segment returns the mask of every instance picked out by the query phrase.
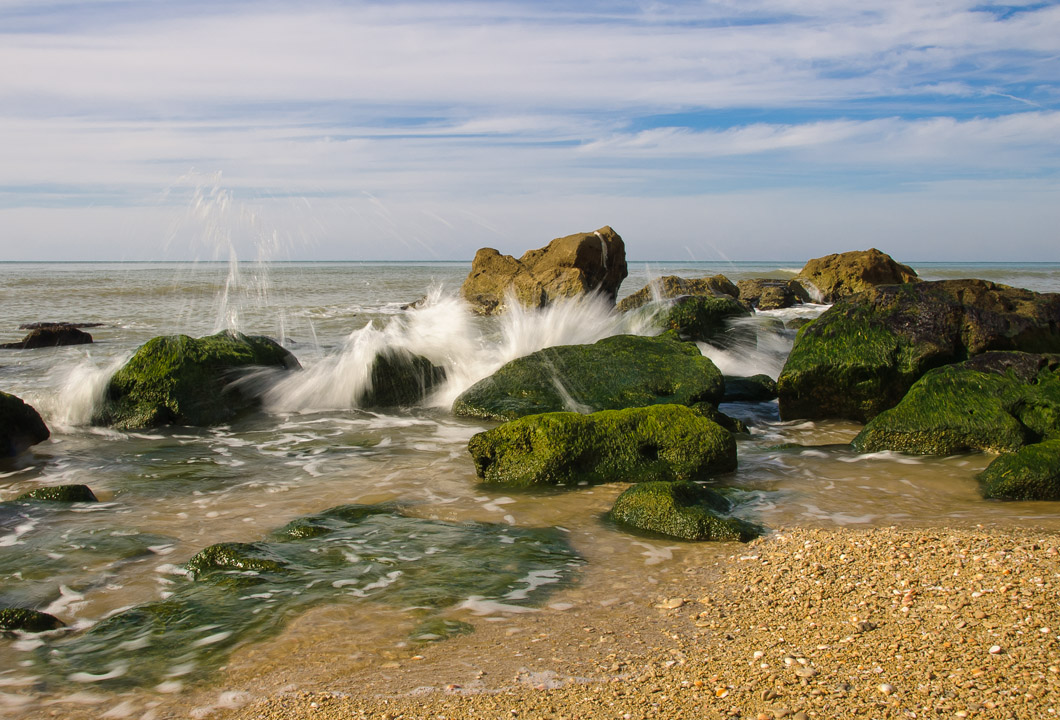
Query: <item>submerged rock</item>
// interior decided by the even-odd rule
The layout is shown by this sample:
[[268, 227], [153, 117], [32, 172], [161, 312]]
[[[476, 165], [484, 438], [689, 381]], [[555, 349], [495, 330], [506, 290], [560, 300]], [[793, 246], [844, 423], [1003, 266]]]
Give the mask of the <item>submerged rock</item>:
[[15, 457], [31, 446], [47, 440], [51, 433], [37, 411], [32, 407], [16, 396], [0, 391], [0, 457]]
[[966, 362], [931, 370], [915, 383], [899, 404], [875, 417], [851, 443], [858, 452], [890, 450], [914, 454], [950, 454], [972, 450], [1010, 452], [1044, 437], [1060, 435], [1060, 356], [1017, 353], [987, 353]]
[[760, 534], [760, 529], [740, 519], [723, 515], [731, 509], [729, 501], [715, 491], [694, 482], [642, 482], [631, 487], [619, 495], [607, 517], [624, 528], [654, 533], [685, 540], [749, 541]]
[[692, 409], [678, 405], [656, 405], [647, 407], [603, 411], [587, 415], [567, 412], [548, 413], [523, 417], [472, 437], [468, 446], [478, 475], [484, 482], [516, 487], [591, 484], [619, 481], [680, 480], [702, 479], [735, 469], [737, 462], [736, 444], [731, 433]]
[[865, 422], [896, 403], [926, 370], [993, 350], [1015, 350], [1029, 352], [1060, 352], [1060, 293], [1038, 293], [979, 280], [952, 280], [877, 287], [839, 302], [800, 331], [777, 383], [782, 419], [837, 417]]
[[780, 309], [812, 301], [810, 295], [802, 284], [793, 279], [788, 280], [765, 278], [759, 278], [738, 281], [739, 300], [746, 305], [761, 310]]
[[[661, 323], [664, 330], [673, 330], [683, 340], [710, 342], [724, 345], [736, 343], [741, 340], [748, 341], [754, 339], [754, 331], [750, 328], [732, 328], [729, 322], [736, 318], [746, 318], [752, 315], [737, 299], [726, 296], [684, 296], [675, 299], [672, 303], [661, 315]], [[725, 337], [727, 333], [738, 337], [729, 338]]]
[[21, 501], [28, 501], [32, 500], [41, 501], [66, 502], [98, 502], [98, 498], [87, 485], [80, 484], [70, 484], [37, 488], [21, 495], [14, 499]]
[[628, 273], [623, 240], [611, 227], [604, 227], [594, 232], [576, 234], [552, 240], [547, 247], [526, 252], [520, 259], [501, 254], [493, 248], [483, 248], [476, 253], [471, 270], [461, 289], [461, 295], [478, 314], [489, 315], [504, 312], [506, 299], [509, 293], [520, 303], [529, 308], [541, 308], [559, 299], [597, 292], [614, 302], [619, 286]]
[[0, 344], [1, 349], [31, 349], [92, 343], [93, 339], [91, 335], [71, 325], [62, 324], [44, 325], [32, 330], [20, 342]]
[[722, 274], [707, 278], [686, 279], [676, 276], [665, 276], [654, 280], [644, 287], [628, 296], [618, 303], [617, 308], [621, 313], [639, 308], [653, 301], [672, 299], [683, 296], [727, 297], [738, 298], [740, 294], [740, 289]]
[[808, 261], [796, 278], [804, 284], [808, 284], [817, 291], [817, 301], [832, 304], [840, 299], [869, 289], [876, 286], [917, 282], [919, 278], [913, 269], [895, 261], [888, 255], [872, 247], [866, 251], [856, 251], [834, 254]]
[[1040, 500], [1051, 501], [1060, 500], [1060, 438], [1055, 438], [1024, 446], [1015, 452], [999, 455], [978, 477], [981, 493], [985, 498], [1019, 500]]
[[36, 633], [54, 630], [64, 627], [65, 623], [50, 614], [26, 608], [0, 608], [0, 631], [18, 631]]
[[207, 426], [231, 421], [242, 413], [259, 407], [261, 401], [235, 380], [258, 367], [285, 370], [300, 367], [291, 353], [268, 337], [222, 332], [215, 335], [194, 339], [185, 335], [156, 337], [141, 347], [136, 353], [111, 379], [107, 387], [103, 405], [92, 421], [98, 425], [109, 425], [126, 430], [151, 428], [169, 424]]
[[357, 403], [362, 407], [390, 407], [414, 405], [422, 401], [431, 391], [445, 380], [446, 376], [445, 370], [432, 364], [427, 358], [402, 350], [392, 348], [378, 354], [373, 361], [370, 377], [370, 386]]
[[722, 376], [713, 363], [692, 344], [665, 337], [646, 337], [622, 335], [606, 338], [594, 344], [550, 347], [510, 362], [460, 395], [453, 404], [453, 412], [460, 416], [507, 420], [538, 413], [574, 410], [584, 412], [662, 404], [690, 405], [703, 401], [716, 404], [724, 394]]
[[733, 376], [724, 376], [725, 390], [722, 402], [748, 401], [753, 402], [765, 402], [777, 398], [777, 384], [772, 378], [764, 374], [757, 374], [749, 377]]

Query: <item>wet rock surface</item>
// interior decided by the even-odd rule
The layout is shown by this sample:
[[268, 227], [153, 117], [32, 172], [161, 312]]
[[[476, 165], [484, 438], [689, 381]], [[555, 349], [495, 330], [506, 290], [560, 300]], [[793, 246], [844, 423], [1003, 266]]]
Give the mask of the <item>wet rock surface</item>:
[[638, 483], [621, 494], [608, 514], [610, 520], [627, 529], [691, 541], [717, 540], [736, 541], [748, 541], [759, 535], [761, 530], [748, 523], [728, 515], [732, 505], [724, 496], [712, 489], [693, 482], [681, 481], [677, 482], [646, 482]]
[[16, 396], [0, 391], [0, 458], [17, 456], [30, 447], [46, 440], [50, 437], [50, 431], [36, 410]]
[[89, 344], [93, 342], [93, 336], [73, 325], [62, 323], [64, 324], [41, 324], [30, 332], [20, 341], [13, 343], [0, 344], [0, 349], [33, 349], [62, 346]]
[[808, 261], [796, 278], [811, 289], [810, 294], [820, 302], [831, 303], [876, 286], [917, 282], [919, 278], [913, 269], [895, 261], [888, 255], [872, 247], [866, 251], [853, 251], [830, 255]]

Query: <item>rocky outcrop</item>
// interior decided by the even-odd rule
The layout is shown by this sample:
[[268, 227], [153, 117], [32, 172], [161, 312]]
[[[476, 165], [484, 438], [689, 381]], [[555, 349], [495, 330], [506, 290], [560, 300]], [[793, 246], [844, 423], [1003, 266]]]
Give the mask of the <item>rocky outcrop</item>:
[[528, 251], [519, 260], [490, 248], [480, 249], [475, 256], [471, 270], [461, 289], [461, 295], [478, 314], [488, 315], [504, 312], [508, 296], [530, 309], [543, 307], [561, 298], [567, 298], [596, 291], [613, 302], [622, 281], [627, 275], [624, 244], [620, 236], [610, 227], [604, 227], [594, 232], [577, 234], [555, 239], [544, 248]]
[[[737, 318], [748, 318], [751, 314], [737, 299], [727, 296], [684, 296], [676, 298], [660, 313], [660, 323], [663, 329], [674, 331], [680, 339], [729, 345], [738, 343], [741, 339], [747, 342], [753, 341], [755, 336], [754, 328], [732, 328], [730, 321]], [[734, 337], [723, 337], [727, 332]]]
[[739, 297], [740, 289], [722, 274], [707, 278], [687, 279], [676, 276], [665, 276], [652, 281], [646, 286], [626, 297], [617, 306], [618, 310], [624, 312], [636, 309], [654, 301], [674, 299], [683, 296]]
[[92, 343], [93, 339], [90, 334], [70, 325], [64, 324], [57, 324], [53, 325], [44, 325], [30, 331], [20, 342], [0, 344], [1, 349], [31, 349]]
[[742, 520], [726, 515], [731, 508], [728, 500], [715, 491], [692, 482], [645, 482], [634, 485], [621, 494], [608, 514], [608, 519], [625, 528], [690, 541], [748, 541], [760, 535], [760, 529]]
[[777, 383], [782, 419], [845, 418], [864, 422], [898, 403], [917, 379], [930, 369], [990, 351], [1060, 352], [1060, 294], [1041, 294], [979, 280], [952, 280], [877, 287], [840, 301], [800, 331]]
[[38, 412], [19, 398], [8, 393], [0, 392], [0, 457], [15, 457], [32, 446], [50, 438], [50, 432]]
[[445, 370], [432, 364], [427, 358], [399, 349], [389, 349], [378, 354], [373, 362], [370, 377], [370, 386], [357, 403], [363, 408], [408, 406], [420, 403], [436, 387], [445, 380], [446, 375]]
[[803, 285], [794, 279], [788, 280], [762, 278], [744, 280], [738, 281], [739, 300], [746, 305], [761, 310], [769, 310], [786, 308], [811, 301], [811, 297]]
[[156, 337], [141, 347], [136, 353], [111, 379], [107, 387], [103, 404], [92, 421], [99, 425], [108, 425], [122, 429], [145, 429], [169, 424], [207, 426], [231, 421], [240, 414], [257, 408], [260, 403], [258, 397], [236, 381], [244, 374], [260, 368], [286, 370], [300, 367], [293, 355], [273, 340], [265, 337], [223, 332], [215, 335], [194, 339], [185, 335]]
[[695, 345], [666, 337], [646, 337], [621, 335], [603, 339], [595, 344], [550, 347], [512, 361], [461, 394], [454, 403], [453, 412], [459, 416], [506, 420], [539, 413], [574, 410], [584, 412], [662, 404], [691, 405], [703, 401], [716, 404], [723, 395], [722, 375], [709, 359], [703, 356]]
[[699, 479], [735, 469], [737, 460], [735, 440], [729, 432], [690, 408], [678, 405], [656, 406], [604, 411], [587, 415], [569, 412], [549, 413], [523, 417], [472, 437], [468, 446], [478, 475], [484, 482], [512, 487], [593, 484], [618, 481], [667, 481]]
[[819, 302], [830, 303], [879, 285], [900, 284], [919, 281], [916, 272], [910, 267], [896, 262], [888, 255], [873, 248], [866, 251], [856, 251], [834, 254], [808, 261], [796, 279], [811, 287], [810, 293]]

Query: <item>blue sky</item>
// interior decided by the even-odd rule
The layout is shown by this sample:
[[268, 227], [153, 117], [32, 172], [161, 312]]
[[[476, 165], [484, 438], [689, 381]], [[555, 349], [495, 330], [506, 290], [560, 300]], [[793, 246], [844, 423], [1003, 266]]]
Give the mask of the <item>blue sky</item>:
[[467, 260], [483, 245], [516, 255], [558, 236], [611, 224], [625, 239], [631, 259], [801, 259], [874, 245], [902, 260], [1060, 260], [1060, 2], [1003, 5], [953, 0], [701, 2], [225, 2], [0, 0], [0, 260], [227, 259], [230, 246], [244, 259]]

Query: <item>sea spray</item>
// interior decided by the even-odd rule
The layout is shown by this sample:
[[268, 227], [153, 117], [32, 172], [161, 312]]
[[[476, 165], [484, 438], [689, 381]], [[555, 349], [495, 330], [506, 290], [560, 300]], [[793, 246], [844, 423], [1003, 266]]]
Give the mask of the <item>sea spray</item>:
[[50, 370], [49, 385], [57, 388], [57, 392], [39, 397], [35, 406], [52, 429], [67, 429], [90, 424], [91, 419], [102, 403], [109, 379], [129, 360], [133, 353], [127, 352], [122, 355], [110, 358], [102, 365], [97, 365], [90, 354], [72, 364], [61, 365]]

